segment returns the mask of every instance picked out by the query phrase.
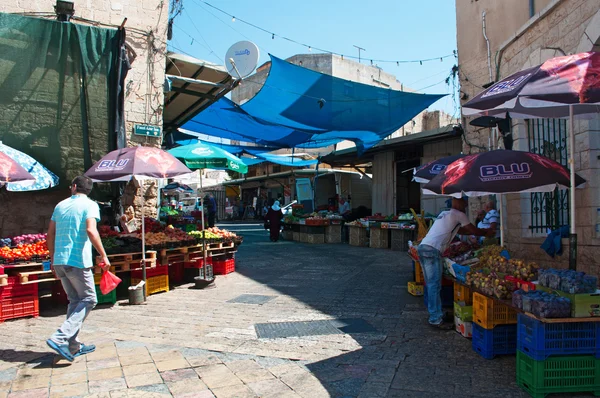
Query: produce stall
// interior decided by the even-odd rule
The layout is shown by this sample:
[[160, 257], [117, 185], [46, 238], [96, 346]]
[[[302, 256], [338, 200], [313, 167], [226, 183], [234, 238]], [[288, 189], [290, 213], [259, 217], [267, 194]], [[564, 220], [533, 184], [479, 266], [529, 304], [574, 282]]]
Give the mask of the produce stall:
[[[468, 243], [463, 242], [452, 245], [443, 255], [452, 257], [445, 260], [446, 283], [442, 288], [442, 303], [453, 307], [456, 330], [465, 337], [472, 338], [471, 345], [473, 350], [486, 359], [492, 359], [500, 355], [516, 355], [516, 383], [533, 397], [544, 397], [550, 393], [599, 392], [600, 385], [600, 292], [597, 288], [597, 278], [581, 272], [541, 268], [535, 263], [511, 258], [508, 252], [499, 246], [490, 246], [480, 249]], [[416, 281], [409, 283], [409, 291], [417, 295], [427, 291], [417, 258], [415, 262]], [[448, 302], [447, 292], [452, 290], [452, 300]]]
[[284, 217], [283, 224], [283, 238], [304, 243], [316, 244], [331, 243], [341, 243], [341, 226], [343, 218], [336, 214], [324, 212], [320, 214], [316, 213], [304, 215], [295, 208], [294, 214]]

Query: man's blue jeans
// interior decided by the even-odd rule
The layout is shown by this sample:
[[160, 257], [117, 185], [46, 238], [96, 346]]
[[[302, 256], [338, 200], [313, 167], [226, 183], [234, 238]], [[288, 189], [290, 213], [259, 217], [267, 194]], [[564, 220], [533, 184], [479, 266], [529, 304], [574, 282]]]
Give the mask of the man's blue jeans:
[[53, 265], [57, 277], [60, 278], [62, 285], [69, 301], [67, 312], [67, 319], [62, 325], [49, 339], [60, 345], [68, 344], [71, 354], [79, 351], [81, 344], [77, 338], [84, 321], [89, 313], [97, 304], [97, 300], [92, 269], [88, 268], [85, 269], [62, 265]]
[[442, 261], [442, 257], [440, 251], [433, 247], [428, 245], [419, 245], [417, 249], [421, 265], [423, 270], [425, 281], [427, 287], [426, 291], [428, 303], [427, 305], [429, 314], [429, 323], [437, 325], [441, 323], [443, 319], [441, 296], [441, 285], [443, 268]]

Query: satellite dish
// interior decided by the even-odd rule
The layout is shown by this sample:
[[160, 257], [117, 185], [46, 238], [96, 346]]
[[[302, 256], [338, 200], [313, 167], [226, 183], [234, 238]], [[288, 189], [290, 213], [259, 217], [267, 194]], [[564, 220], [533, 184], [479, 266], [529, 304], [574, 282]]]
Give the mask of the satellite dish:
[[242, 79], [250, 75], [256, 67], [259, 59], [259, 50], [255, 43], [248, 41], [240, 41], [231, 46], [226, 53], [225, 60], [225, 66], [231, 76]]

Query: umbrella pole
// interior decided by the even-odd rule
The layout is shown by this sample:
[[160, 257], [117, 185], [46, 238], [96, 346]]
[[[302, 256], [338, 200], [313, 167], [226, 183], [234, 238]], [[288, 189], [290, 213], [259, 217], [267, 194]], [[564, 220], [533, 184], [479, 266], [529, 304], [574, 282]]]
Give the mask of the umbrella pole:
[[570, 225], [569, 248], [569, 269], [576, 270], [577, 266], [577, 244], [576, 221], [575, 177], [575, 146], [574, 123], [574, 104], [569, 104], [569, 140], [570, 162]]
[[498, 194], [499, 207], [500, 211], [500, 218], [499, 222], [500, 232], [500, 247], [504, 247], [505, 242], [504, 225], [504, 213], [503, 200], [503, 196], [502, 194]]
[[141, 215], [142, 229], [142, 280], [144, 281], [143, 290], [143, 295], [145, 301], [146, 299], [146, 261], [145, 238], [145, 226], [144, 211], [145, 201], [143, 198], [142, 203]]

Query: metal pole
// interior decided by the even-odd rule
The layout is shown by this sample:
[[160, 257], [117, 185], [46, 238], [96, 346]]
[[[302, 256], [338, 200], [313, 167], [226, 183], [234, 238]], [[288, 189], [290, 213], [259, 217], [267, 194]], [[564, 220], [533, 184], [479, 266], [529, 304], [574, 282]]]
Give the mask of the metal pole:
[[146, 299], [146, 262], [145, 239], [145, 230], [144, 213], [144, 209], [145, 201], [143, 197], [141, 214], [142, 230], [142, 278], [144, 282], [143, 289], [143, 295], [145, 301]]
[[570, 165], [570, 225], [569, 248], [569, 269], [576, 270], [577, 266], [577, 243], [576, 220], [576, 212], [575, 179], [575, 143], [574, 120], [574, 104], [569, 104], [569, 147], [570, 157], [569, 161]]
[[504, 247], [505, 240], [504, 231], [504, 217], [503, 196], [502, 194], [498, 194], [499, 207], [500, 215], [499, 225], [500, 229], [500, 243], [501, 247]]

